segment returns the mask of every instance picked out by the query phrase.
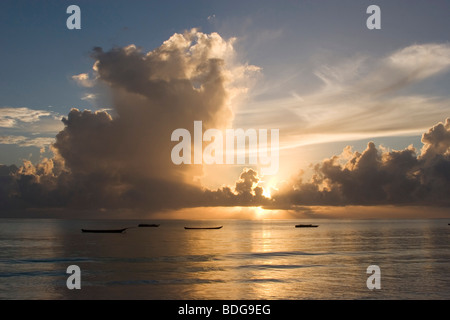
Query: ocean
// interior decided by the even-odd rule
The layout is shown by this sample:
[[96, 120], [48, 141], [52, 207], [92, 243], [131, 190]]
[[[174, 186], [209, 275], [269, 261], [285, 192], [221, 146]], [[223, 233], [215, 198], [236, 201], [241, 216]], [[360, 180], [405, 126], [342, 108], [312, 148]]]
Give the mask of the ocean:
[[[318, 220], [314, 221], [284, 220], [160, 220], [156, 221], [108, 220], [14, 219], [0, 219], [0, 299], [150, 299], [154, 300], [211, 299], [250, 300], [360, 299], [450, 299], [450, 227], [447, 220]], [[100, 234], [82, 233], [81, 228], [101, 229], [135, 227], [140, 223], [160, 223], [158, 228], [131, 228], [122, 234]], [[81, 289], [68, 290], [66, 283], [68, 277], [67, 268], [73, 264], [80, 268]], [[366, 271], [370, 265], [378, 265], [380, 289], [368, 289], [367, 279], [372, 275]], [[184, 226], [204, 227], [223, 226], [220, 230], [185, 230]], [[318, 223], [318, 228], [294, 228], [299, 223]]]

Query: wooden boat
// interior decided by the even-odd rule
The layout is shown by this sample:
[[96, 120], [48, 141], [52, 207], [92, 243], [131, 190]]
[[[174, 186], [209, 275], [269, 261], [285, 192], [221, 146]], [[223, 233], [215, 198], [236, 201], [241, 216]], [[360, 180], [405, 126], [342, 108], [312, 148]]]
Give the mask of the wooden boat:
[[138, 227], [158, 227], [161, 225], [157, 224], [139, 224]]
[[224, 226], [220, 226], [218, 227], [183, 227], [186, 229], [220, 229]]
[[84, 233], [121, 233], [128, 229], [129, 228], [125, 228], [123, 229], [82, 229], [80, 230]]
[[318, 227], [318, 225], [306, 224], [298, 224], [300, 225], [295, 225], [296, 228], [313, 228]]

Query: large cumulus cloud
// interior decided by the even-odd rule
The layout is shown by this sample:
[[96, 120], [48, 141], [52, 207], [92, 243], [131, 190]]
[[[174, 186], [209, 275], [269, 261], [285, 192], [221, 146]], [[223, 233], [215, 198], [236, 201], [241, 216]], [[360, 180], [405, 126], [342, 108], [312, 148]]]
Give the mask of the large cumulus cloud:
[[204, 34], [194, 29], [181, 34], [175, 34], [158, 48], [147, 53], [133, 45], [106, 51], [96, 47], [92, 53], [95, 63], [93, 68], [95, 75], [91, 78], [85, 73], [74, 77], [76, 81], [89, 79], [89, 88], [100, 83], [108, 87], [113, 99], [113, 110], [109, 112], [72, 109], [67, 117], [63, 118], [64, 129], [59, 132], [53, 145], [54, 158], [45, 160], [35, 166], [28, 162], [15, 171], [3, 167], [6, 188], [2, 189], [2, 201], [10, 206], [47, 206], [105, 208], [127, 207], [154, 210], [202, 205], [213, 205], [218, 199], [222, 205], [247, 204], [253, 203], [252, 198], [263, 199], [256, 172], [244, 171], [235, 188], [218, 190], [213, 194], [203, 188], [195, 178], [202, 174], [202, 167], [198, 165], [175, 166], [170, 159], [171, 150], [175, 143], [171, 141], [171, 133], [177, 128], [185, 128], [192, 132], [194, 121], [203, 121], [203, 131], [212, 128], [223, 129], [230, 125], [233, 118], [232, 103], [237, 94], [247, 88], [243, 85], [248, 74], [257, 71], [256, 67], [234, 62], [234, 39], [226, 40], [216, 33]]
[[192, 177], [201, 174], [201, 168], [193, 166], [173, 166], [170, 157], [170, 151], [174, 144], [170, 142], [171, 133], [178, 128], [185, 128], [192, 131], [194, 120], [203, 120], [203, 130], [210, 128], [223, 128], [232, 122], [231, 101], [237, 88], [233, 81], [242, 76], [247, 66], [233, 64], [233, 39], [225, 40], [215, 33], [207, 35], [194, 29], [183, 34], [175, 34], [158, 48], [147, 53], [133, 45], [122, 48], [115, 48], [106, 52], [99, 48], [95, 48], [92, 55], [95, 60], [94, 68], [96, 75], [96, 81], [105, 84], [110, 88], [114, 103], [113, 118], [106, 112], [71, 111], [67, 119], [63, 120], [66, 128], [58, 134], [55, 146], [65, 160], [68, 167], [73, 173], [90, 171], [95, 173], [102, 172], [129, 177], [133, 176], [176, 181], [192, 182]]

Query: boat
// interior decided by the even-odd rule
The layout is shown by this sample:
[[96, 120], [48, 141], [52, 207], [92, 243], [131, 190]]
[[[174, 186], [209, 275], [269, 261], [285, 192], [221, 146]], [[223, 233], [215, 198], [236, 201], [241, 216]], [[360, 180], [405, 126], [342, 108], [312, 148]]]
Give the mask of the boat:
[[300, 225], [295, 225], [296, 228], [313, 228], [318, 227], [318, 225], [306, 224], [298, 224]]
[[129, 228], [125, 228], [123, 229], [82, 229], [80, 230], [84, 233], [121, 233], [128, 229]]
[[220, 229], [224, 226], [219, 226], [217, 227], [183, 227], [186, 229]]
[[138, 227], [158, 227], [161, 225], [157, 224], [139, 224]]

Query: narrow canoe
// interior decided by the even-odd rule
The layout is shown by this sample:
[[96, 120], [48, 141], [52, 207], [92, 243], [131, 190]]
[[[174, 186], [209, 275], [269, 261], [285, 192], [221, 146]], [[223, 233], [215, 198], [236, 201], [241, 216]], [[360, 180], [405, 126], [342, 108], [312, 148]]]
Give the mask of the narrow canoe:
[[218, 227], [183, 227], [186, 229], [220, 229], [224, 226], [220, 226]]
[[122, 229], [87, 229], [82, 229], [80, 230], [84, 233], [120, 233], [124, 232], [127, 228]]
[[158, 227], [161, 225], [157, 224], [139, 224], [138, 227]]
[[297, 228], [313, 228], [318, 227], [318, 225], [306, 224], [301, 224], [299, 225], [294, 226]]

